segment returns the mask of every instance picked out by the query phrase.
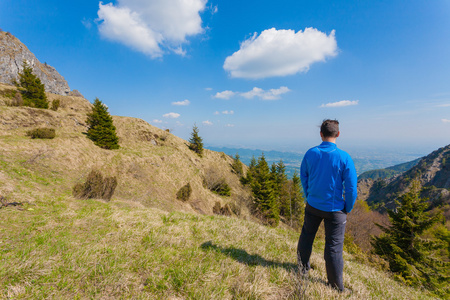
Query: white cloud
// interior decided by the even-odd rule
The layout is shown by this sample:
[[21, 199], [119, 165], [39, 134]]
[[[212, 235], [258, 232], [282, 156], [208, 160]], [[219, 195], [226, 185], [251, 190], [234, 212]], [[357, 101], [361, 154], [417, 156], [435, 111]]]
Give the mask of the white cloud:
[[219, 115], [221, 113], [218, 111], [216, 111], [215, 110], [214, 115]]
[[450, 119], [442, 119], [442, 122], [445, 123], [450, 123]]
[[203, 88], [207, 91], [209, 91], [214, 90], [210, 87]]
[[225, 127], [233, 127], [236, 125], [232, 124], [226, 124]]
[[343, 100], [341, 101], [335, 102], [324, 104], [323, 104], [319, 107], [323, 108], [336, 107], [343, 107], [347, 106], [358, 105], [359, 101], [360, 100], [349, 101], [351, 100]]
[[257, 32], [250, 38], [241, 43], [239, 50], [226, 58], [223, 67], [226, 71], [230, 72], [231, 77], [256, 79], [261, 78], [292, 75], [301, 72], [307, 72], [312, 64], [320, 61], [324, 61], [329, 57], [333, 57], [337, 55], [337, 44], [334, 30], [328, 35], [314, 28], [307, 28], [303, 31], [285, 30], [278, 30], [271, 28], [262, 32], [258, 37]]
[[224, 114], [229, 115], [227, 114], [232, 115], [234, 114], [234, 111], [232, 110], [229, 111], [227, 110], [223, 111], [222, 110], [222, 114]]
[[204, 31], [200, 14], [205, 8], [207, 0], [118, 0], [116, 5], [110, 3], [103, 5], [102, 2], [99, 3], [98, 20], [102, 21], [99, 25], [99, 30], [101, 35], [108, 39], [122, 43], [129, 47], [146, 54], [153, 58], [160, 57], [163, 55], [163, 48], [180, 55], [185, 55], [186, 51], [182, 49], [181, 44], [185, 43], [187, 37], [199, 34]]
[[445, 104], [437, 105], [437, 107], [450, 107], [450, 103]]
[[251, 91], [239, 94], [242, 96], [248, 99], [253, 99], [251, 98], [257, 97], [263, 100], [275, 100], [280, 99], [280, 95], [281, 95], [290, 91], [290, 89], [286, 87], [283, 86], [278, 89], [271, 89], [267, 91], [257, 87], [254, 87]]
[[214, 124], [208, 120], [204, 121], [203, 120], [202, 124], [208, 126], [210, 126]]
[[174, 119], [180, 117], [180, 114], [172, 112], [170, 113], [164, 114], [163, 117], [168, 118]]
[[172, 105], [179, 106], [188, 106], [190, 103], [190, 101], [186, 99], [182, 101], [172, 102]]
[[234, 96], [237, 93], [229, 90], [226, 90], [222, 92], [217, 92], [215, 96], [214, 94], [214, 98], [225, 99], [227, 100]]
[[162, 123], [164, 122], [162, 120], [154, 119], [152, 122], [157, 124]]

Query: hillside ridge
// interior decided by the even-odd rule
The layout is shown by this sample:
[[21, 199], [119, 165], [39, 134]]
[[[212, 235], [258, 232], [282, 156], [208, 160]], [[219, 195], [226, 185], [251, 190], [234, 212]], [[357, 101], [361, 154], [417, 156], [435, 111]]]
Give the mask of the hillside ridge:
[[[394, 199], [408, 191], [411, 185], [414, 180], [418, 181], [423, 189], [421, 197], [428, 198], [433, 207], [439, 207], [450, 203], [450, 144], [436, 150], [420, 159], [416, 165], [404, 172], [393, 177], [373, 179], [367, 178], [359, 179], [358, 184], [359, 200], [366, 200], [370, 206], [383, 206], [389, 208], [394, 208], [395, 204]], [[446, 217], [449, 218], [449, 212], [447, 207]]]
[[[27, 201], [34, 201], [38, 196], [54, 189], [56, 193], [70, 194], [73, 186], [84, 180], [91, 169], [97, 169], [109, 176], [116, 176], [119, 183], [112, 201], [121, 200], [134, 201], [148, 207], [155, 207], [169, 211], [181, 210], [213, 215], [213, 207], [218, 203], [232, 207], [235, 214], [245, 218], [250, 216], [245, 203], [250, 195], [240, 182], [238, 176], [232, 172], [231, 165], [234, 159], [224, 154], [205, 149], [204, 156], [200, 157], [188, 148], [188, 142], [166, 131], [153, 126], [140, 119], [128, 117], [113, 116], [121, 148], [117, 150], [107, 150], [97, 147], [84, 135], [87, 129], [86, 116], [91, 110], [92, 104], [82, 97], [63, 96], [47, 93], [50, 102], [58, 98], [62, 106], [56, 111], [24, 107], [10, 107], [5, 105], [8, 100], [1, 92], [17, 89], [0, 83], [0, 163], [8, 167], [0, 169], [0, 195], [19, 200], [27, 194]], [[223, 179], [231, 188], [231, 197], [218, 196], [205, 187], [205, 181]], [[50, 127], [56, 129], [56, 138], [51, 140], [30, 139], [25, 132], [39, 127]], [[23, 173], [28, 174], [28, 181], [34, 176], [51, 177], [54, 181], [45, 186], [24, 184]], [[187, 183], [191, 184], [193, 190], [189, 201], [183, 202], [176, 198], [177, 191]], [[17, 169], [23, 170], [22, 177], [15, 173]]]

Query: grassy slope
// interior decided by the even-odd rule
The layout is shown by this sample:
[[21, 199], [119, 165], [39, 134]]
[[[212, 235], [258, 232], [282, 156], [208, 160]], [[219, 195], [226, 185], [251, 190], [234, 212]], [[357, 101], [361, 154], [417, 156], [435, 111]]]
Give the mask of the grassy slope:
[[[211, 206], [216, 202], [238, 201], [242, 193], [236, 176], [229, 172], [230, 158], [209, 150], [203, 159], [187, 150], [183, 141], [172, 135], [154, 145], [145, 139], [149, 134], [162, 136], [164, 132], [140, 120], [114, 116], [122, 146], [120, 150], [108, 151], [94, 146], [83, 136], [85, 113], [90, 104], [73, 97], [64, 97], [61, 109], [56, 112], [23, 108], [13, 108], [0, 105], [0, 196], [6, 197], [6, 202], [22, 202], [22, 206], [0, 208], [0, 298], [42, 298], [65, 299], [70, 298], [201, 299], [277, 299], [292, 298], [296, 295], [299, 285], [295, 272], [297, 233], [281, 228], [272, 229], [241, 219], [195, 214], [200, 211], [210, 214]], [[345, 284], [354, 290], [352, 299], [404, 299], [427, 298], [426, 294], [404, 286], [390, 279], [388, 275], [356, 262], [350, 255], [346, 255]], [[119, 178], [119, 186], [111, 202], [75, 200], [71, 195], [71, 187], [82, 180], [93, 166]], [[326, 278], [322, 256], [323, 242], [318, 240], [311, 260], [316, 267], [307, 283], [306, 295], [311, 299], [344, 298], [324, 284]], [[212, 167], [220, 171], [233, 188], [232, 198], [221, 198], [202, 188], [201, 177]], [[55, 127], [58, 135], [54, 140], [31, 140], [24, 135], [27, 130], [42, 125]], [[194, 190], [192, 199], [187, 203], [176, 201], [174, 194], [186, 181], [191, 181]]]
[[[44, 197], [19, 208], [11, 207], [0, 209], [0, 298], [54, 298], [58, 299], [81, 298], [115, 299], [120, 298], [149, 299], [282, 299], [295, 298], [299, 285], [295, 272], [297, 233], [281, 228], [269, 228], [242, 219], [177, 212], [169, 213], [153, 208], [147, 208], [133, 202], [113, 201], [108, 203], [94, 200], [76, 200], [67, 195], [56, 197]], [[326, 275], [322, 256], [323, 240], [317, 240], [311, 262], [315, 267], [306, 283], [306, 294], [309, 299], [427, 299], [426, 294], [395, 282], [386, 274], [359, 263], [346, 253], [345, 285], [353, 290], [353, 296], [342, 296], [325, 285]]]

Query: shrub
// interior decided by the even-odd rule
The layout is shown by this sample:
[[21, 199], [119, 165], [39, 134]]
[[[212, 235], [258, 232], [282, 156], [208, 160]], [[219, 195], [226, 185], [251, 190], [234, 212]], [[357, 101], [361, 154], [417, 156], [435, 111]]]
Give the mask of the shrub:
[[29, 136], [33, 139], [37, 139], [35, 138], [42, 139], [52, 139], [56, 137], [55, 129], [51, 128], [49, 128], [43, 127], [45, 128], [38, 128], [27, 132], [27, 136]]
[[217, 201], [214, 206], [213, 209], [213, 213], [218, 215], [231, 216], [232, 214], [232, 210], [228, 204], [226, 204], [222, 207], [220, 203], [220, 202]]
[[87, 137], [93, 141], [95, 145], [105, 149], [119, 149], [118, 139], [115, 126], [113, 124], [113, 120], [108, 111], [107, 107], [96, 97], [92, 108], [92, 112], [88, 114], [86, 122], [88, 125]]
[[89, 174], [85, 183], [80, 183], [76, 184], [73, 188], [73, 196], [80, 199], [88, 199], [92, 198], [99, 199], [104, 199], [109, 201], [112, 197], [117, 186], [117, 181], [116, 177], [103, 177], [100, 171], [96, 170], [92, 170]]
[[206, 171], [206, 173], [203, 182], [204, 186], [206, 187], [213, 192], [219, 195], [224, 196], [230, 196], [231, 194], [231, 189], [224, 178], [221, 175], [216, 169], [211, 168]]
[[9, 98], [12, 100], [7, 101], [6, 104], [7, 106], [18, 107], [22, 106], [24, 105], [24, 101], [22, 96], [20, 92], [16, 90], [10, 90], [9, 93], [5, 93], [4, 96]]
[[60, 106], [60, 99], [56, 99], [52, 101], [51, 110], [56, 111], [57, 111]]
[[192, 192], [192, 189], [190, 183], [188, 183], [181, 188], [180, 188], [176, 195], [178, 197], [176, 198], [185, 202], [188, 201], [190, 196]]

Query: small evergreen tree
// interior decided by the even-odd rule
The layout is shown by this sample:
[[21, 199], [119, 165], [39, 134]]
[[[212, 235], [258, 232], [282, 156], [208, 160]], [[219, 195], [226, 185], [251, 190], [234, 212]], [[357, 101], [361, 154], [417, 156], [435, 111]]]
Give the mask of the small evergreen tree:
[[424, 237], [424, 232], [432, 227], [441, 220], [442, 214], [431, 215], [431, 213], [426, 211], [429, 206], [425, 199], [420, 198], [420, 185], [416, 180], [412, 185], [410, 191], [401, 196], [396, 202], [398, 206], [396, 210], [388, 210], [389, 217], [391, 225], [387, 226], [377, 225], [382, 229], [384, 233], [378, 237], [372, 238], [372, 244], [375, 253], [388, 261], [390, 270], [397, 274], [397, 278], [409, 285], [421, 285], [438, 293], [448, 295], [449, 291], [448, 280], [450, 279], [449, 274], [449, 263], [439, 256], [439, 250], [446, 246], [438, 240]]
[[191, 134], [191, 138], [189, 140], [190, 146], [189, 144], [189, 149], [193, 151], [199, 155], [201, 157], [202, 157], [203, 151], [203, 144], [202, 139], [198, 134], [199, 131], [198, 127], [194, 124], [193, 130]]
[[42, 108], [47, 109], [49, 105], [45, 92], [45, 88], [44, 84], [42, 84], [40, 79], [33, 73], [31, 68], [25, 60], [23, 63], [23, 71], [19, 73], [19, 86], [24, 88], [23, 95], [24, 105], [37, 108]]
[[238, 175], [238, 176], [240, 179], [243, 175], [243, 171], [242, 162], [240, 161], [240, 157], [237, 153], [233, 159], [232, 169], [234, 173]]
[[300, 227], [303, 222], [304, 216], [304, 210], [305, 204], [304, 199], [301, 188], [301, 180], [296, 170], [293, 175], [292, 179], [290, 183], [290, 225], [293, 226]]
[[253, 180], [254, 175], [256, 172], [256, 164], [257, 164], [256, 160], [254, 156], [252, 156], [252, 158], [248, 168], [248, 171], [246, 177], [241, 177], [241, 179], [240, 180], [243, 185], [251, 184], [251, 183]]
[[279, 210], [273, 183], [272, 177], [269, 168], [263, 153], [259, 159], [254, 171], [252, 182], [250, 184], [252, 191], [253, 196], [255, 200], [257, 208], [262, 213], [269, 223], [273, 226], [277, 226], [279, 221]]
[[107, 107], [96, 97], [92, 108], [92, 112], [87, 115], [87, 119], [86, 121], [88, 125], [87, 137], [93, 141], [95, 145], [105, 149], [119, 149], [118, 139], [115, 126], [113, 124], [113, 120], [111, 116], [108, 111]]

